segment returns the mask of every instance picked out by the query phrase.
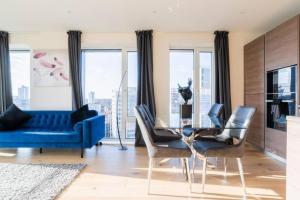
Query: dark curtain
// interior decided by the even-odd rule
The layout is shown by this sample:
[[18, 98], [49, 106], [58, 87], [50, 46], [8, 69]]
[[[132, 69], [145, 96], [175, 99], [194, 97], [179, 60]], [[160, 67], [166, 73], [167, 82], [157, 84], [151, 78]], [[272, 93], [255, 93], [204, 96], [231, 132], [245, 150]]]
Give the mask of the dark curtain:
[[13, 102], [12, 97], [11, 78], [10, 67], [9, 46], [9, 36], [8, 32], [0, 31], [0, 113], [4, 112]]
[[[136, 31], [137, 41], [137, 46], [138, 68], [138, 74], [137, 97], [137, 105], [143, 104], [147, 105], [154, 118], [156, 117], [156, 110], [154, 93], [153, 72], [153, 49], [152, 34], [152, 30], [148, 30], [144, 31]], [[136, 126], [135, 143], [136, 146], [144, 146], [144, 141], [141, 134], [139, 126]]]
[[216, 68], [215, 72], [216, 82], [215, 86], [217, 87], [215, 88], [216, 94], [216, 103], [219, 103], [224, 104], [224, 111], [223, 116], [225, 120], [229, 119], [230, 116], [232, 111], [231, 104], [230, 78], [229, 54], [229, 52], [228, 32], [224, 31], [215, 31], [215, 38], [214, 42], [215, 50], [215, 64]]
[[82, 66], [81, 59], [81, 31], [69, 31], [67, 32], [68, 36], [68, 47], [70, 66], [70, 72], [72, 88], [73, 110], [78, 109], [83, 106], [83, 102], [82, 81], [82, 69], [81, 64]]

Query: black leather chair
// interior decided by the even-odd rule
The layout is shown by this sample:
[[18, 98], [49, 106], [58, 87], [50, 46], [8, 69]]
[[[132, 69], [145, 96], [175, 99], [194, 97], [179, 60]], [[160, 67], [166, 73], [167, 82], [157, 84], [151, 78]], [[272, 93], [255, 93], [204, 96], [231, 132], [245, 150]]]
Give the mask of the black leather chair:
[[152, 131], [151, 130], [151, 135], [155, 143], [156, 142], [166, 142], [170, 141], [179, 140], [182, 138], [181, 134], [175, 131], [175, 130], [164, 128], [155, 128], [155, 120], [149, 109], [149, 107], [143, 104], [140, 106], [142, 110], [143, 109], [145, 116], [147, 119]]
[[[197, 138], [202, 136], [200, 135], [209, 135], [216, 134], [220, 133], [216, 130], [206, 130], [200, 129], [202, 130], [196, 130], [196, 131], [192, 128], [187, 127], [183, 129], [183, 135], [187, 137], [191, 137], [194, 133], [194, 137], [190, 139], [199, 139]], [[221, 119], [221, 116], [223, 112], [224, 106], [223, 104], [219, 104], [215, 103], [216, 104], [213, 104], [208, 113], [208, 116], [213, 119]]]
[[[242, 165], [241, 160], [244, 154], [244, 148], [248, 132], [248, 129], [251, 122], [256, 109], [252, 107], [243, 106], [239, 106], [233, 113], [226, 124], [225, 128], [221, 134], [209, 139], [205, 140], [195, 140], [192, 145], [193, 151], [197, 154], [193, 154], [203, 161], [202, 178], [202, 189], [204, 193], [204, 189], [206, 172], [207, 158], [210, 157], [220, 157], [225, 159], [228, 158], [236, 158], [238, 163], [242, 185], [244, 190], [244, 194], [246, 197], [246, 191]], [[230, 145], [227, 141], [232, 141]]]
[[144, 140], [146, 145], [149, 158], [148, 179], [148, 195], [150, 192], [150, 185], [153, 165], [155, 159], [176, 158], [180, 158], [186, 166], [187, 174], [189, 185], [191, 191], [191, 179], [189, 169], [189, 163], [188, 159], [192, 154], [190, 149], [186, 143], [182, 140], [178, 140], [166, 142], [154, 142], [153, 138], [152, 131], [151, 123], [147, 115], [143, 106], [135, 106], [135, 115], [142, 134]]
[[219, 104], [215, 103], [211, 108], [208, 114], [210, 117], [215, 117], [220, 118], [222, 114], [224, 107], [224, 105], [223, 104]]

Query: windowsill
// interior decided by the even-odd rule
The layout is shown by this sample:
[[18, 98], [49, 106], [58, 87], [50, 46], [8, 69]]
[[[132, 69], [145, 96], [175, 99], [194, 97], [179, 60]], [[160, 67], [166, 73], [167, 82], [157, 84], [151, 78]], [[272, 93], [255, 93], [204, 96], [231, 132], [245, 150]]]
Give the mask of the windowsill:
[[[116, 138], [105, 138], [100, 141], [104, 144], [119, 144], [119, 140]], [[135, 141], [135, 139], [122, 139], [122, 143], [128, 145], [134, 145]]]

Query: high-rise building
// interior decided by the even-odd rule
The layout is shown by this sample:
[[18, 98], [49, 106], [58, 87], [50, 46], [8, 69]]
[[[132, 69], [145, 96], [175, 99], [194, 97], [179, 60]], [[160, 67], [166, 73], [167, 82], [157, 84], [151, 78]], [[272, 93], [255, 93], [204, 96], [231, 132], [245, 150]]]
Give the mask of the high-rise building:
[[29, 101], [29, 87], [22, 85], [19, 89], [18, 87], [18, 92], [17, 96], [14, 96], [13, 98], [13, 102], [20, 108], [26, 110], [30, 108]]
[[90, 104], [94, 104], [95, 100], [95, 93], [96, 92], [92, 91], [90, 93], [89, 91], [88, 98], [88, 103]]
[[[117, 132], [117, 122], [116, 118], [118, 113], [118, 122], [120, 130], [121, 132], [122, 130], [122, 96], [120, 93], [118, 109], [117, 111], [117, 97], [118, 93], [115, 89], [112, 92], [112, 98], [110, 99], [97, 99], [96, 97], [96, 93], [92, 91], [88, 93], [88, 98], [85, 99], [85, 102], [89, 104], [89, 108], [95, 110], [100, 114], [104, 114], [105, 116], [105, 125], [106, 129], [105, 136], [108, 138], [116, 138], [118, 137]], [[134, 114], [133, 109], [136, 105], [137, 98], [136, 94], [137, 88], [135, 87], [131, 87], [129, 88], [128, 89], [128, 100], [127, 98], [128, 104], [128, 111], [127, 115], [134, 118]], [[131, 122], [131, 121], [126, 123], [126, 138], [134, 138], [135, 134], [135, 121]]]
[[29, 98], [29, 88], [23, 85], [19, 88], [18, 89], [18, 99], [22, 101], [30, 99]]
[[[114, 90], [111, 92], [113, 93], [112, 96], [112, 133], [111, 137], [113, 138], [117, 138], [118, 137], [117, 128], [117, 122], [119, 126], [119, 128], [121, 132], [122, 120], [122, 104], [121, 93], [120, 95], [118, 103], [118, 107], [117, 105], [118, 93], [118, 91]], [[118, 116], [118, 123], [117, 121], [117, 114]]]
[[[137, 104], [137, 88], [135, 87], [128, 87], [127, 102], [127, 113], [128, 117], [134, 117], [134, 108]], [[127, 121], [126, 126], [126, 138], [134, 138], [135, 136], [135, 129], [136, 127], [135, 120], [131, 121]]]
[[104, 114], [105, 116], [105, 136], [109, 138], [110, 136], [111, 138], [112, 128], [112, 99], [96, 99], [95, 96], [96, 96], [95, 92], [92, 91], [88, 93], [88, 98], [84, 100], [89, 104], [89, 109], [95, 110], [100, 114]]
[[128, 100], [127, 105], [128, 103], [127, 108], [127, 112], [128, 116], [134, 116], [134, 108], [137, 104], [137, 88], [135, 87], [128, 87], [128, 92], [127, 97], [128, 95], [127, 102]]

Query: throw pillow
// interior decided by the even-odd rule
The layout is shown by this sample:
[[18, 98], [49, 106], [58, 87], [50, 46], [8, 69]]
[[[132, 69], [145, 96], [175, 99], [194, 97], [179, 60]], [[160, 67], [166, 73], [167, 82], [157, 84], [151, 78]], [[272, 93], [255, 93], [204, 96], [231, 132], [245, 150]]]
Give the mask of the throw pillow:
[[21, 125], [30, 119], [31, 119], [31, 116], [28, 114], [19, 109], [16, 105], [12, 104], [12, 105], [8, 107], [8, 108], [0, 117], [0, 123], [5, 129], [12, 130], [19, 128]]
[[78, 122], [79, 122], [85, 119], [89, 118], [90, 114], [89, 113], [89, 109], [87, 104], [83, 106], [77, 110], [71, 113], [71, 122], [73, 126]]

